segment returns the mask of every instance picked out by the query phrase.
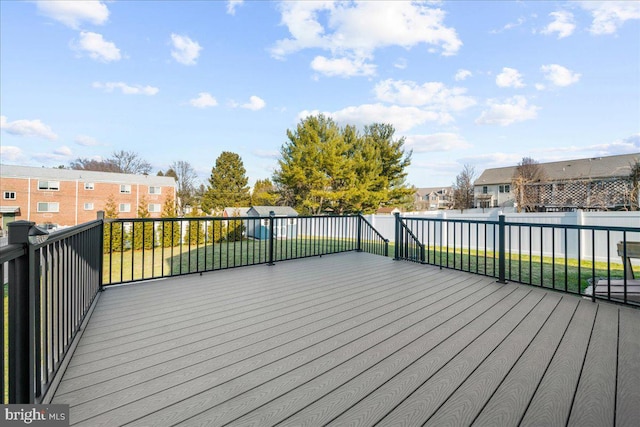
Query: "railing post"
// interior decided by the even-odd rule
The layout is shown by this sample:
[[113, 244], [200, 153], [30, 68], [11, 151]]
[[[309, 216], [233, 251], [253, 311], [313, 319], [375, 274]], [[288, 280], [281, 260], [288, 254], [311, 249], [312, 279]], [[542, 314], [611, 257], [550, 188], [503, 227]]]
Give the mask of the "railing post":
[[[9, 264], [9, 364], [9, 403], [34, 403], [33, 389], [34, 381], [34, 369], [35, 361], [32, 328], [35, 322], [30, 319], [30, 311], [29, 272], [30, 265], [29, 258], [31, 252], [29, 249], [26, 253]], [[28, 221], [15, 221], [7, 225], [9, 233], [8, 244], [19, 244], [29, 248], [28, 232], [36, 223]]]
[[498, 282], [504, 284], [506, 283], [506, 261], [505, 238], [505, 214], [499, 215], [498, 234], [499, 241], [498, 244], [498, 250], [499, 254], [498, 263]]
[[399, 212], [395, 212], [394, 214], [395, 218], [395, 235], [394, 256], [394, 260], [399, 260], [400, 233], [400, 216]]
[[105, 211], [101, 210], [97, 212], [97, 219], [101, 221], [100, 232], [100, 239], [98, 257], [98, 280], [99, 290], [102, 291], [104, 290], [103, 276], [104, 264], [104, 229], [105, 225], [104, 221], [105, 215]]
[[272, 266], [274, 263], [274, 230], [275, 212], [270, 210], [269, 215], [269, 243], [268, 241], [269, 249], [269, 260], [268, 265]]
[[361, 244], [362, 228], [362, 224], [363, 218], [361, 213], [358, 213], [357, 232], [357, 240], [356, 249], [357, 253], [362, 251]]

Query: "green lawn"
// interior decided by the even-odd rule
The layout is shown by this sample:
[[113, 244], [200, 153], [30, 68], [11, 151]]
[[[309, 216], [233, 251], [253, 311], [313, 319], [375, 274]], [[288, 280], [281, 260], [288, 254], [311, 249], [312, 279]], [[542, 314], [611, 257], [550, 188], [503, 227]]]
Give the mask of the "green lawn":
[[[596, 277], [607, 278], [607, 263], [573, 259], [558, 258], [544, 257], [513, 254], [506, 254], [506, 280], [544, 286], [549, 288], [564, 289], [573, 292], [578, 292], [578, 286], [583, 290], [589, 286], [589, 279]], [[447, 266], [452, 268], [498, 277], [498, 255], [490, 251], [484, 252], [463, 250], [462, 254], [458, 249], [454, 255], [453, 250], [441, 252], [438, 247], [425, 248], [425, 261], [431, 264]], [[612, 278], [622, 278], [624, 273], [622, 263], [610, 263], [610, 273]], [[392, 244], [389, 252], [393, 256]]]

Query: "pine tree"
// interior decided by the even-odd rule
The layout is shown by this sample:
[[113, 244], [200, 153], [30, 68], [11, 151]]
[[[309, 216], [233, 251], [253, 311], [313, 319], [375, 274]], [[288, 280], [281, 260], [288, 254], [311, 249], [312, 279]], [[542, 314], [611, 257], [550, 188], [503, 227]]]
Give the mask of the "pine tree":
[[[104, 253], [119, 252], [123, 251], [122, 230], [122, 222], [105, 222], [104, 227], [104, 238]], [[109, 195], [104, 207], [105, 219], [113, 219], [118, 218], [118, 211], [114, 196], [113, 195]]]
[[201, 218], [201, 216], [194, 207], [191, 211], [187, 216], [195, 219], [189, 219], [188, 222], [187, 237], [187, 241], [192, 245], [199, 245], [204, 243], [205, 239], [204, 221], [196, 218]]
[[411, 152], [407, 153], [403, 150], [404, 138], [394, 139], [395, 130], [392, 125], [376, 124], [366, 126], [364, 135], [360, 136], [354, 126], [339, 127], [333, 120], [322, 115], [307, 117], [299, 123], [294, 131], [287, 130], [288, 141], [282, 148], [278, 168], [273, 176], [282, 202], [308, 214], [317, 214], [327, 211], [338, 213], [360, 212], [367, 213], [374, 211], [383, 205], [406, 206], [412, 203], [413, 190], [405, 183], [406, 167], [410, 165]]
[[279, 197], [273, 184], [270, 179], [265, 179], [263, 180], [258, 180], [255, 182], [251, 196], [251, 206], [272, 206], [276, 205]]
[[234, 207], [247, 206], [250, 202], [250, 196], [246, 171], [241, 158], [238, 154], [224, 151], [216, 160], [216, 163], [212, 170], [209, 180], [209, 185], [202, 201], [202, 209], [209, 213], [222, 210], [226, 207]]
[[[154, 247], [155, 239], [154, 226], [153, 222], [147, 221], [142, 222], [134, 222], [133, 231], [134, 229], [134, 239], [133, 246], [135, 250], [146, 249], [151, 249]], [[151, 217], [148, 208], [148, 203], [146, 198], [142, 197], [139, 202], [137, 209], [137, 217], [142, 219]]]
[[[180, 221], [162, 221], [162, 232], [163, 236], [162, 241], [163, 247], [174, 247], [180, 245], [180, 237], [181, 233], [180, 228]], [[175, 219], [177, 216], [175, 201], [171, 198], [167, 198], [164, 203], [161, 215], [162, 218], [170, 218]]]

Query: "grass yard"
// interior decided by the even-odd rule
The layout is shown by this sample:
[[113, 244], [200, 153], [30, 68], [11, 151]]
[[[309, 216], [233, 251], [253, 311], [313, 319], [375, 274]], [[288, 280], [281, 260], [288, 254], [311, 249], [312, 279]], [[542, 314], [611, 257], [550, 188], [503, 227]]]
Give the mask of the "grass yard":
[[[105, 284], [125, 282], [157, 277], [164, 277], [194, 272], [207, 271], [264, 263], [268, 263], [268, 240], [243, 240], [235, 242], [225, 242], [214, 244], [185, 245], [167, 248], [157, 247], [153, 249], [119, 252], [114, 252], [111, 256], [105, 254], [103, 262], [103, 280]], [[356, 247], [356, 241], [345, 239], [315, 239], [302, 237], [298, 239], [283, 239], [274, 241], [274, 261], [352, 250]]]

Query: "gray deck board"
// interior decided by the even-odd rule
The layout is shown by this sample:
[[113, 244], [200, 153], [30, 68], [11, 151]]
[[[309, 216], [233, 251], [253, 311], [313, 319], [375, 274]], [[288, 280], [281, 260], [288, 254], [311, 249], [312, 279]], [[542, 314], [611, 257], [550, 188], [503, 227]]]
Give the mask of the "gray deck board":
[[620, 311], [619, 335], [618, 352], [619, 352], [618, 361], [616, 420], [616, 426], [637, 426], [640, 419], [640, 314], [637, 310], [631, 310], [625, 309]]
[[640, 311], [522, 285], [497, 283], [491, 278], [360, 253], [348, 253], [228, 270], [111, 288], [102, 295], [52, 402], [70, 404], [71, 425], [104, 426], [235, 425], [239, 426], [298, 425], [472, 425], [590, 425], [612, 425], [633, 425], [640, 415]]

